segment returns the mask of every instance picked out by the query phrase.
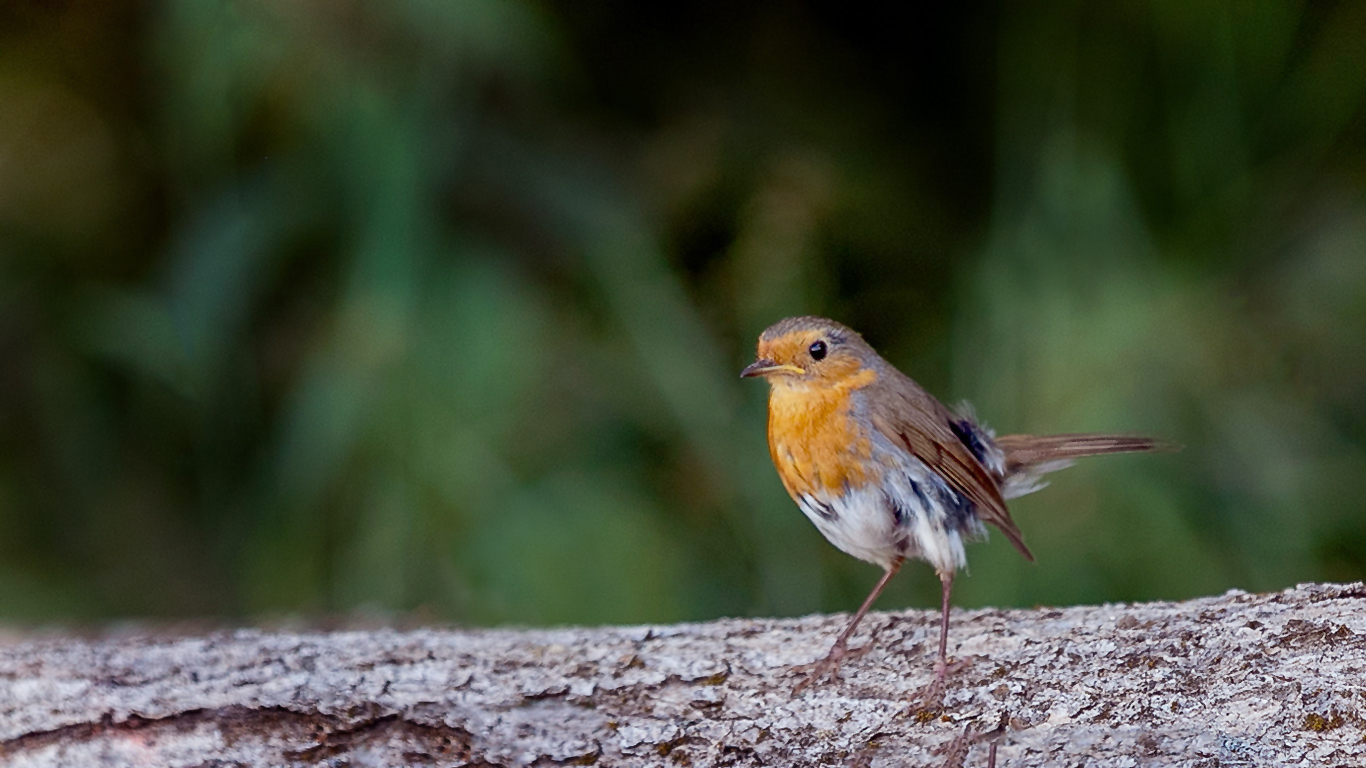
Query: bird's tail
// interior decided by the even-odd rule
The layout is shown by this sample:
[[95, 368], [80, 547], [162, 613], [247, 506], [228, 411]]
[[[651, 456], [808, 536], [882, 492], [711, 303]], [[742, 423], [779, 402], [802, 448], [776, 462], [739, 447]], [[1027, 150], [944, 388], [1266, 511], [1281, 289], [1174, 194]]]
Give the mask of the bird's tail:
[[1155, 438], [1141, 436], [1106, 434], [1064, 434], [1047, 436], [1009, 435], [996, 438], [995, 443], [1004, 455], [1004, 472], [1003, 495], [1008, 499], [1032, 492], [1044, 486], [1042, 475], [1070, 466], [1075, 459], [1087, 456], [1131, 452], [1176, 451], [1180, 446]]

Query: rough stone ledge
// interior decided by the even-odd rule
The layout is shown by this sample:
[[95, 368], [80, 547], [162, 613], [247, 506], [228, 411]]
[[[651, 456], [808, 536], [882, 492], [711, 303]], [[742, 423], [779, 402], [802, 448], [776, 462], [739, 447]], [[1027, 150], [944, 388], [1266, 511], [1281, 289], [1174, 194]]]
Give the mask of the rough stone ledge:
[[165, 766], [386, 765], [815, 766], [986, 765], [988, 733], [999, 747], [998, 765], [1366, 766], [1366, 584], [1343, 585], [1310, 584], [1263, 596], [1237, 592], [1185, 602], [955, 613], [951, 651], [971, 664], [953, 677], [941, 713], [917, 712], [910, 704], [929, 676], [937, 628], [933, 612], [873, 613], [860, 637], [877, 636], [873, 651], [846, 664], [842, 679], [792, 696], [787, 668], [820, 657], [845, 617], [821, 616], [790, 620], [728, 620], [702, 624], [543, 630], [415, 630], [299, 634], [246, 630], [195, 637], [130, 636], [98, 640], [15, 636], [0, 644], [0, 766]]

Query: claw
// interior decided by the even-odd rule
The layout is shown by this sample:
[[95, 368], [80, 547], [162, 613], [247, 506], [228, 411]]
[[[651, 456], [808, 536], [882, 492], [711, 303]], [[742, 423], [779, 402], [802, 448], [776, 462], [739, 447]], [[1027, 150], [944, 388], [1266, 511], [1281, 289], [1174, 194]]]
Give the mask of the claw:
[[943, 709], [943, 697], [946, 691], [946, 679], [949, 674], [958, 672], [970, 666], [971, 662], [967, 659], [959, 659], [951, 662], [941, 660], [936, 662], [934, 679], [921, 690], [919, 706], [912, 705], [911, 713], [920, 721], [931, 719]]
[[797, 696], [806, 688], [826, 677], [833, 679], [841, 663], [847, 658], [855, 658], [863, 656], [871, 649], [873, 644], [869, 643], [859, 647], [851, 649], [841, 644], [835, 644], [824, 658], [809, 664], [800, 665], [790, 668], [789, 673], [799, 675], [806, 675], [793, 688], [792, 695]]

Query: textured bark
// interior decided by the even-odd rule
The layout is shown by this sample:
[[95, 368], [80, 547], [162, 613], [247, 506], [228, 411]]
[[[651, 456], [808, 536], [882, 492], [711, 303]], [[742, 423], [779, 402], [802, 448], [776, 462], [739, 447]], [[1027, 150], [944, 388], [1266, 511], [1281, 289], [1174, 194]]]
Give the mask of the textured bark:
[[520, 631], [387, 631], [302, 634], [243, 631], [201, 637], [13, 638], [0, 644], [0, 766], [525, 765], [986, 765], [989, 738], [999, 746], [998, 765], [1360, 766], [1366, 763], [1366, 585], [1306, 585], [1274, 595], [1231, 594], [1188, 602], [1014, 611], [955, 612], [950, 652], [971, 663], [952, 676], [942, 712], [927, 715], [908, 705], [930, 678], [936, 637], [936, 614], [918, 611], [871, 615], [860, 638], [877, 635], [870, 653], [846, 662], [841, 681], [818, 685], [793, 699], [787, 668], [822, 655], [844, 617], [723, 621], [697, 625]]

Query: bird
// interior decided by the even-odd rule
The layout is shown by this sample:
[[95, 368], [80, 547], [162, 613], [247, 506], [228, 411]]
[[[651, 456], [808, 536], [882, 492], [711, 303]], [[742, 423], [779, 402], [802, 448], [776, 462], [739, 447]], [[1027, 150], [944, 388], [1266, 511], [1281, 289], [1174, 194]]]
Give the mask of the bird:
[[770, 385], [767, 434], [771, 457], [785, 490], [822, 535], [840, 551], [881, 567], [885, 572], [821, 660], [796, 669], [807, 674], [793, 689], [794, 696], [814, 682], [837, 671], [844, 658], [863, 654], [872, 643], [851, 651], [848, 640], [884, 588], [907, 560], [923, 560], [935, 569], [943, 589], [935, 676], [922, 695], [927, 709], [937, 707], [947, 674], [959, 667], [949, 665], [947, 653], [951, 592], [955, 574], [967, 564], [964, 543], [987, 537], [986, 523], [998, 529], [1027, 561], [1035, 560], [1005, 501], [1044, 488], [1043, 475], [1070, 466], [1076, 458], [1092, 455], [1174, 449], [1170, 443], [1150, 437], [1118, 434], [996, 435], [965, 405], [952, 410], [879, 355], [857, 332], [834, 320], [812, 316], [785, 318], [764, 330], [758, 339], [756, 359], [741, 371], [741, 377], [763, 377]]

